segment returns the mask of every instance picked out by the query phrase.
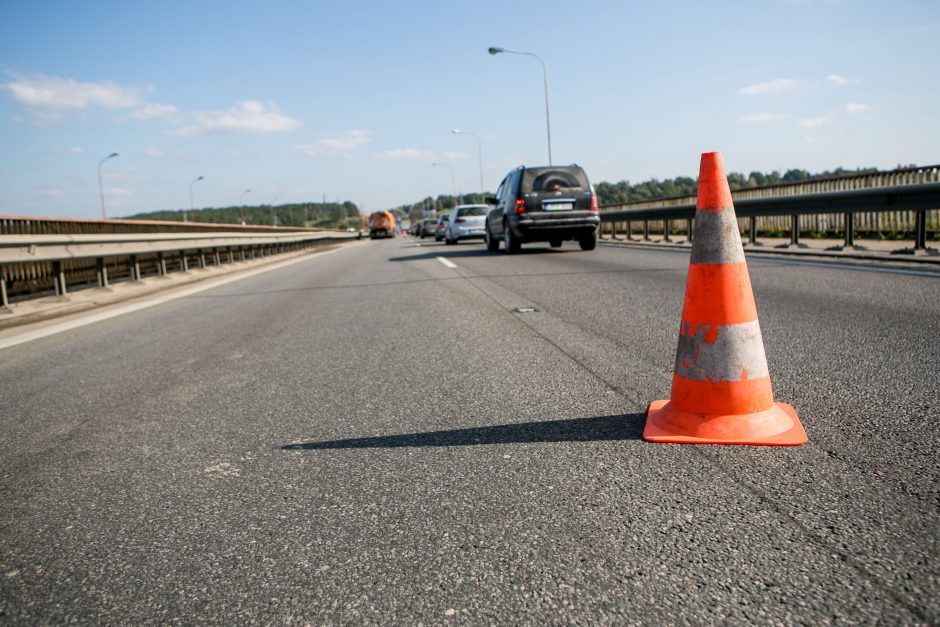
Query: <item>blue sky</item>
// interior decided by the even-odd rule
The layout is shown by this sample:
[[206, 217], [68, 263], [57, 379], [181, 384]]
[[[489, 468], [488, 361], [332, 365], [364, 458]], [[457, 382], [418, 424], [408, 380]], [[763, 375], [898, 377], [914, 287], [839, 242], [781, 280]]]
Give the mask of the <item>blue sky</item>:
[[451, 134], [456, 127], [481, 137], [486, 188], [493, 191], [506, 171], [517, 165], [547, 162], [542, 67], [531, 56], [486, 54], [489, 45], [539, 53], [548, 67], [553, 162], [583, 164], [594, 182], [696, 176], [700, 152], [719, 149], [734, 172], [940, 163], [940, 3], [935, 0], [883, 2], [855, 0], [755, 0], [743, 2], [489, 1], [139, 2], [5, 1], [0, 7], [0, 215], [99, 217], [98, 162], [112, 152], [121, 153], [101, 166], [109, 217], [144, 211], [188, 208], [191, 180], [195, 206], [220, 206], [328, 200], [351, 200], [370, 211], [452, 191], [450, 164], [460, 193], [480, 189], [476, 138]]

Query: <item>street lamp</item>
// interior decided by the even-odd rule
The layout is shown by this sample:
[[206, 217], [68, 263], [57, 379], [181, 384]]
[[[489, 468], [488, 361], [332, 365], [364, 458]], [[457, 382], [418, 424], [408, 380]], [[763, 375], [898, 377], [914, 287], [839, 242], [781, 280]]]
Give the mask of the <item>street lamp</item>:
[[[193, 186], [195, 183], [204, 179], [204, 177], [200, 175], [190, 183], [189, 188], [190, 208], [190, 212], [194, 212], [193, 191]], [[188, 217], [185, 211], [184, 214], [184, 222], [188, 222]]]
[[543, 72], [545, 100], [547, 136], [548, 140], [548, 155], [549, 161], [548, 165], [552, 165], [551, 144], [551, 137], [549, 115], [549, 106], [548, 89], [547, 70], [543, 59], [536, 53], [506, 49], [498, 47], [490, 47], [488, 50], [489, 54], [494, 55], [502, 53], [518, 54], [535, 57], [542, 64]]
[[432, 166], [441, 167], [449, 167], [451, 172], [452, 185], [452, 189], [455, 202], [457, 202], [457, 196], [455, 180], [454, 173], [454, 169], [451, 163], [438, 163], [434, 162], [436, 163], [432, 163]]
[[[477, 140], [478, 146], [479, 170], [480, 182], [481, 196], [485, 194], [483, 171], [482, 144], [480, 137], [476, 133], [465, 131], [458, 129], [452, 129], [452, 134], [459, 134], [472, 136]], [[483, 202], [482, 198], [480, 202]]]
[[240, 209], [240, 221], [243, 226], [245, 224], [244, 215], [244, 200], [245, 196], [253, 190], [247, 189], [241, 194], [239, 203]]
[[101, 169], [104, 162], [112, 158], [120, 156], [117, 152], [114, 152], [101, 160], [98, 165], [98, 170], [99, 190], [102, 215], [102, 219], [106, 219], [106, 212], [105, 201], [103, 191], [102, 171]]

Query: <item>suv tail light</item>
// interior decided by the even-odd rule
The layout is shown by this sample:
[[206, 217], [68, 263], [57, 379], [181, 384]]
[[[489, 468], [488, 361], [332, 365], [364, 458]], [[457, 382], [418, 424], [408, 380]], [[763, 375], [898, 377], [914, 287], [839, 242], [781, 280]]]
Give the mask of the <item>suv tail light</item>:
[[460, 217], [456, 219], [455, 218], [455, 223], [463, 223], [466, 221], [465, 218]]
[[519, 197], [515, 202], [514, 214], [519, 214], [526, 213], [525, 200]]
[[593, 212], [597, 212], [599, 211], [598, 202], [597, 196], [594, 194], [591, 195], [591, 200], [590, 211]]

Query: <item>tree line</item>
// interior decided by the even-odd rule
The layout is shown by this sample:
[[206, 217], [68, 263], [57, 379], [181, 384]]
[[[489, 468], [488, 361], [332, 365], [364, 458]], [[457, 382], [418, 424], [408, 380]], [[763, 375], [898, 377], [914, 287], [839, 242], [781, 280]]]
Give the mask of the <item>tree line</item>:
[[[359, 208], [351, 201], [339, 203], [294, 203], [290, 204], [197, 209], [192, 211], [180, 210], [157, 211], [130, 215], [127, 219], [206, 222], [229, 224], [268, 225], [341, 229], [362, 227], [362, 218]], [[680, 196], [694, 196], [697, 192], [697, 179], [681, 176], [662, 180], [654, 179], [634, 184], [624, 179], [615, 183], [604, 181], [594, 184], [600, 206]], [[728, 173], [729, 187], [734, 191], [843, 175], [877, 172], [877, 168], [839, 168], [812, 174], [804, 169], [790, 169], [783, 173], [775, 170], [769, 173], [753, 171], [747, 175], [735, 172]], [[492, 196], [491, 191], [484, 194], [474, 194], [429, 196], [415, 202], [397, 206], [391, 210], [400, 218], [406, 217], [413, 222], [447, 212], [461, 204], [484, 204], [486, 196]]]
[[358, 228], [362, 225], [359, 208], [352, 202], [346, 201], [341, 203], [294, 203], [277, 205], [247, 206], [196, 209], [192, 211], [182, 210], [157, 211], [130, 215], [127, 219], [204, 222], [226, 224], [236, 224], [337, 229]]
[[[655, 179], [635, 184], [622, 180], [616, 183], [602, 182], [595, 185], [599, 205], [606, 205], [682, 196], [694, 196], [697, 192], [697, 180], [689, 177], [678, 177], [671, 179], [659, 180]], [[755, 171], [747, 175], [736, 172], [728, 173], [728, 180], [731, 190], [749, 189], [822, 178], [828, 178], [842, 175], [878, 172], [877, 168], [860, 168], [852, 170], [840, 167], [833, 170], [816, 173], [811, 173], [804, 169], [791, 169], [782, 174], [775, 170], [767, 174]]]
[[[634, 184], [624, 180], [614, 183], [603, 181], [594, 185], [600, 206], [681, 196], [695, 196], [697, 192], [697, 179], [681, 176], [662, 180], [654, 179]], [[775, 170], [769, 173], [754, 171], [746, 175], [742, 173], [732, 172], [728, 174], [729, 185], [732, 191], [845, 175], [878, 172], [877, 168], [866, 168], [848, 169], [839, 167], [833, 170], [812, 173], [804, 169], [790, 169], [783, 173]], [[484, 195], [476, 194], [461, 195], [456, 197], [449, 195], [439, 195], [435, 197], [427, 197], [417, 202], [398, 206], [392, 210], [400, 216], [409, 217], [412, 221], [446, 212], [458, 204], [470, 204], [485, 203], [484, 198], [494, 194], [488, 193]]]

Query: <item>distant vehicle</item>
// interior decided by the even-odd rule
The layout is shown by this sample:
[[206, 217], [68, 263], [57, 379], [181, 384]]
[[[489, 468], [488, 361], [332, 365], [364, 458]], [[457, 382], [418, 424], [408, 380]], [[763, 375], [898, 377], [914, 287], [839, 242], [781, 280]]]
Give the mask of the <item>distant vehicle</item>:
[[506, 251], [511, 254], [519, 251], [522, 243], [548, 241], [552, 247], [560, 247], [564, 240], [577, 240], [582, 250], [592, 250], [596, 247], [599, 219], [597, 198], [585, 172], [579, 165], [564, 166], [519, 167], [509, 172], [500, 184], [496, 197], [486, 200], [495, 206], [486, 214], [485, 237], [487, 249], [492, 252], [498, 251], [501, 240]]
[[429, 236], [434, 236], [436, 227], [437, 221], [436, 219], [426, 219], [419, 222], [417, 235], [421, 237], [422, 239]]
[[370, 234], [370, 238], [373, 239], [389, 237], [394, 237], [395, 233], [395, 217], [388, 211], [370, 213], [368, 223]]
[[440, 241], [444, 238], [444, 234], [448, 223], [449, 218], [449, 214], [443, 214], [437, 218], [434, 235], [435, 235], [435, 241]]
[[458, 205], [450, 215], [450, 219], [445, 228], [444, 239], [446, 244], [454, 244], [463, 239], [484, 238], [486, 215], [491, 206], [480, 204], [474, 205]]

